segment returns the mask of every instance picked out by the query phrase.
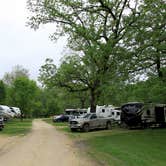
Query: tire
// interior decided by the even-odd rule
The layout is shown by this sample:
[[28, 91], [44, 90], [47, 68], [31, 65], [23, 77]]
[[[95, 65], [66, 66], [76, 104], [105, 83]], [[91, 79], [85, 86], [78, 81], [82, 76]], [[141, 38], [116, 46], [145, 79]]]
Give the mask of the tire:
[[107, 131], [108, 130], [112, 129], [111, 122], [107, 122], [106, 127]]
[[84, 124], [83, 127], [83, 131], [85, 132], [89, 132], [90, 129], [89, 124]]

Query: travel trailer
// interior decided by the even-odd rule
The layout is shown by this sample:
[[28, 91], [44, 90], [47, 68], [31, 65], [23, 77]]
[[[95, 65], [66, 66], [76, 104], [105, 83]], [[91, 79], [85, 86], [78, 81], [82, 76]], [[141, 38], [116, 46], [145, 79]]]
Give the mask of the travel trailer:
[[81, 109], [77, 108], [79, 109], [66, 109], [65, 112], [65, 116], [66, 114], [69, 118], [69, 121], [74, 118], [76, 118], [83, 115], [87, 113], [87, 109]]
[[4, 119], [8, 119], [14, 117], [14, 113], [11, 111], [9, 107], [4, 105], [0, 105], [0, 112], [2, 117], [3, 115]]
[[11, 111], [15, 113], [15, 117], [20, 117], [21, 116], [21, 112], [20, 108], [16, 107], [10, 107]]
[[[111, 117], [111, 119], [119, 123], [120, 123], [120, 117], [121, 111], [119, 107], [115, 107], [111, 105], [107, 105], [99, 106], [97, 104], [96, 108], [96, 112], [97, 116], [102, 117]], [[87, 113], [90, 113], [90, 108], [89, 106]]]
[[162, 127], [166, 127], [166, 104], [145, 103], [136, 102], [132, 102], [122, 105], [121, 110], [121, 122], [129, 127], [149, 127], [153, 126]]
[[111, 112], [112, 116], [111, 114], [112, 119], [116, 121], [120, 124], [121, 117], [120, 119], [121, 113], [121, 108], [120, 107], [116, 107], [112, 110], [112, 114]]
[[77, 115], [75, 116], [80, 115], [87, 113], [87, 109], [66, 109], [65, 112], [66, 115]]

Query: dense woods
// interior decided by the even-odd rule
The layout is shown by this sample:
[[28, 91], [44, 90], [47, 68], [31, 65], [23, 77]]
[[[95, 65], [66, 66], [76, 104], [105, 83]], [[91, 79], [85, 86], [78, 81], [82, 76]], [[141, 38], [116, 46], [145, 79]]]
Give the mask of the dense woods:
[[166, 4], [164, 0], [84, 0], [70, 0], [66, 1], [62, 0], [28, 0], [27, 5], [30, 12], [28, 23], [30, 27], [36, 30], [42, 25], [51, 23], [55, 25], [55, 33], [51, 35], [52, 40], [56, 40], [62, 36], [68, 37], [68, 48], [72, 51], [64, 56], [59, 67], [55, 66], [54, 61], [47, 58], [45, 62], [41, 67], [38, 79], [42, 86], [38, 86], [35, 81], [30, 80], [27, 69], [19, 68], [11, 73], [6, 73], [3, 79], [0, 83], [0, 103], [11, 105], [15, 105], [21, 108], [25, 116], [48, 116], [62, 112], [67, 108], [86, 108], [90, 106], [92, 112], [95, 112], [96, 105], [112, 104], [119, 107], [124, 102], [135, 101], [162, 103], [166, 103], [166, 30]]

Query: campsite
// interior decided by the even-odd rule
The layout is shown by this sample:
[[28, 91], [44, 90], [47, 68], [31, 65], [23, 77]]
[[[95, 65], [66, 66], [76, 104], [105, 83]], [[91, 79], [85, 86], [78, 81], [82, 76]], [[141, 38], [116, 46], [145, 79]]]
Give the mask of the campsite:
[[160, 0], [11, 0], [1, 1], [0, 10], [0, 48], [0, 143], [0, 166], [121, 166], [166, 166], [166, 54], [166, 0]]

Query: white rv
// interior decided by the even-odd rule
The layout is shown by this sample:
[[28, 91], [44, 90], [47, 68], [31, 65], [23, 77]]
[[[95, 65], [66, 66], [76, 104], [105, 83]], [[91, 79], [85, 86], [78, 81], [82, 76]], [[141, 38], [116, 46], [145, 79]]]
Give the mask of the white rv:
[[[111, 105], [107, 105], [99, 106], [97, 104], [96, 108], [96, 112], [97, 116], [107, 117], [111, 117], [112, 116], [112, 112], [114, 109], [115, 108]], [[90, 108], [89, 106], [87, 113], [90, 113]]]
[[15, 114], [11, 111], [9, 107], [4, 105], [0, 105], [0, 109], [1, 115], [5, 118], [10, 118], [14, 117]]
[[74, 118], [76, 118], [82, 116], [87, 113], [87, 109], [81, 109], [77, 108], [79, 109], [66, 109], [65, 112], [65, 116], [66, 114], [69, 118], [69, 121]]
[[111, 118], [120, 124], [121, 114], [121, 108], [119, 107], [115, 107], [112, 111], [111, 115], [112, 113]]
[[[114, 121], [120, 122], [120, 117], [121, 111], [119, 107], [115, 107], [111, 105], [107, 105], [99, 106], [97, 104], [96, 108], [96, 112], [97, 116], [102, 117], [111, 117], [111, 119], [116, 120]], [[89, 106], [87, 113], [90, 113], [90, 108]]]
[[10, 107], [10, 109], [14, 112], [16, 117], [20, 117], [21, 116], [21, 112], [20, 108], [16, 107]]

